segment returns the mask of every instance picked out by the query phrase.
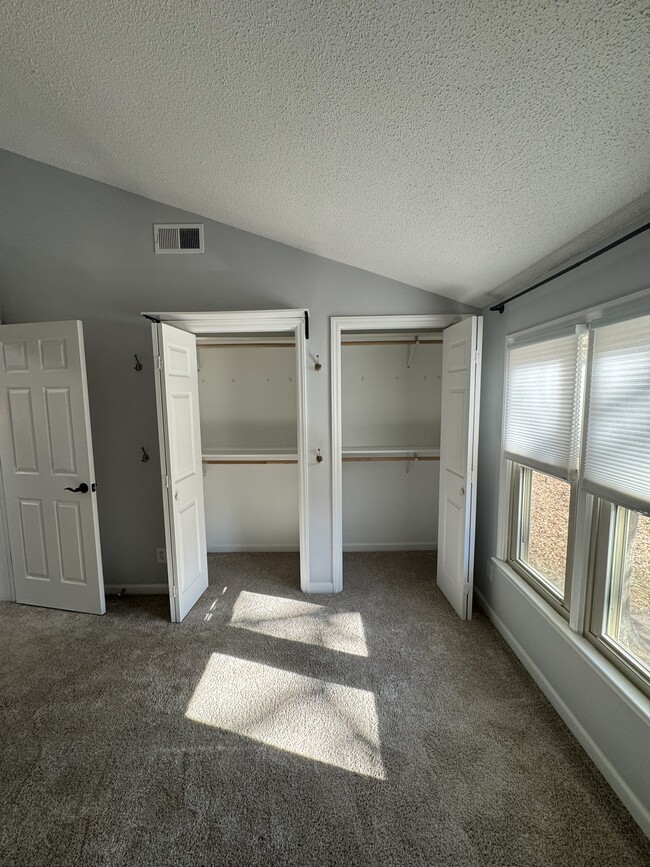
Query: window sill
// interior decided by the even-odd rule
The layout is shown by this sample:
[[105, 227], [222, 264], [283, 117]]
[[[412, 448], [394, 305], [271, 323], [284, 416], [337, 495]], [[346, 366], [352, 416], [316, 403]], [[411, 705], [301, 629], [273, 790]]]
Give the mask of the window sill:
[[590, 666], [612, 690], [623, 701], [645, 722], [650, 726], [650, 700], [632, 683], [583, 636], [573, 631], [565, 619], [519, 575], [505, 562], [493, 556], [492, 562], [506, 580], [515, 587], [578, 655], [587, 662]]

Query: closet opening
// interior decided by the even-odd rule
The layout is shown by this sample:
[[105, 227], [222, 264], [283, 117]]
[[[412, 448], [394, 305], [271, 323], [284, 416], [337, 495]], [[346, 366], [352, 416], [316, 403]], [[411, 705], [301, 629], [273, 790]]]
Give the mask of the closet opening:
[[228, 312], [224, 313], [167, 313], [145, 314], [152, 319], [171, 617], [180, 622], [208, 587], [207, 553], [299, 551], [299, 587], [309, 590], [306, 385], [306, 338], [307, 310]]
[[421, 330], [417, 334], [410, 331], [380, 333], [363, 331], [346, 333], [341, 342], [342, 514], [343, 552], [376, 551], [437, 550], [437, 540], [440, 440], [442, 352], [442, 332]]
[[197, 337], [197, 348], [207, 553], [300, 551], [297, 399], [295, 342], [293, 335], [261, 334], [254, 337], [240, 335]]
[[432, 574], [461, 618], [470, 617], [473, 563], [481, 333], [481, 317], [453, 316], [336, 317], [332, 321], [333, 565], [335, 591], [345, 587], [345, 554], [356, 551], [432, 551]]

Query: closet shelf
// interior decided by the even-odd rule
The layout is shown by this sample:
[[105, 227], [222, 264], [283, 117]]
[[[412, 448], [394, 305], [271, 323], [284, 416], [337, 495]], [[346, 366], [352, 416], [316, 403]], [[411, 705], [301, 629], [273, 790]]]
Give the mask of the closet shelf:
[[344, 447], [342, 451], [342, 458], [344, 462], [361, 461], [408, 461], [419, 460], [438, 461], [440, 457], [440, 449], [436, 446], [387, 447]]
[[202, 455], [202, 464], [268, 464], [272, 463], [285, 464], [295, 464], [298, 460], [298, 455], [296, 449], [289, 448], [245, 449], [204, 449]]

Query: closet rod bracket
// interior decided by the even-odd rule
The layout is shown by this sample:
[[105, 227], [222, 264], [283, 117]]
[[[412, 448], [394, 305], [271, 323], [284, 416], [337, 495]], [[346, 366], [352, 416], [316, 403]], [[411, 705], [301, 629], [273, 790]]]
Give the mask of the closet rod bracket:
[[410, 368], [416, 349], [419, 343], [419, 336], [415, 335], [414, 342], [410, 348], [406, 368]]

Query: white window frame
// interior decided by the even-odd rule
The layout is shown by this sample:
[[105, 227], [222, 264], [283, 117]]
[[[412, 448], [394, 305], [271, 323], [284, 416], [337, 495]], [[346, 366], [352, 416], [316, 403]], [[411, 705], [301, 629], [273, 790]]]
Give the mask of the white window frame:
[[[575, 530], [577, 514], [578, 492], [577, 482], [562, 479], [549, 472], [544, 472], [520, 463], [509, 461], [511, 483], [509, 504], [510, 520], [508, 531], [507, 563], [539, 592], [541, 596], [565, 618], [569, 618], [575, 547]], [[557, 479], [570, 486], [570, 497], [567, 554], [565, 568], [565, 587], [562, 599], [552, 588], [551, 582], [544, 575], [536, 573], [532, 566], [518, 557], [518, 543], [516, 537], [520, 531], [519, 518], [519, 503], [523, 494], [524, 476], [525, 471], [530, 473], [535, 472]]]
[[[582, 461], [576, 486], [573, 540], [569, 539], [570, 591], [568, 602], [568, 626], [578, 642], [589, 641], [599, 657], [598, 669], [629, 703], [629, 687], [621, 689], [621, 676], [637, 695], [634, 705], [644, 708], [644, 714], [648, 717], [648, 698], [650, 687], [644, 679], [637, 676], [635, 671], [614, 658], [617, 654], [603, 651], [603, 642], [595, 639], [591, 629], [595, 579], [591, 579], [599, 536], [596, 531], [600, 500], [582, 489]], [[595, 322], [608, 323], [649, 314], [650, 287], [630, 295], [559, 318], [549, 322], [507, 335], [504, 346], [504, 359], [512, 342], [547, 338], [569, 327]], [[509, 562], [512, 515], [512, 496], [514, 463], [506, 458], [504, 452], [508, 367], [507, 362], [504, 366], [504, 380], [497, 535], [495, 563], [516, 585], [532, 586]], [[553, 610], [535, 583], [533, 591], [540, 600], [540, 605], [551, 610], [558, 619], [564, 619], [557, 609]], [[593, 343], [590, 339], [586, 376], [590, 375]]]

